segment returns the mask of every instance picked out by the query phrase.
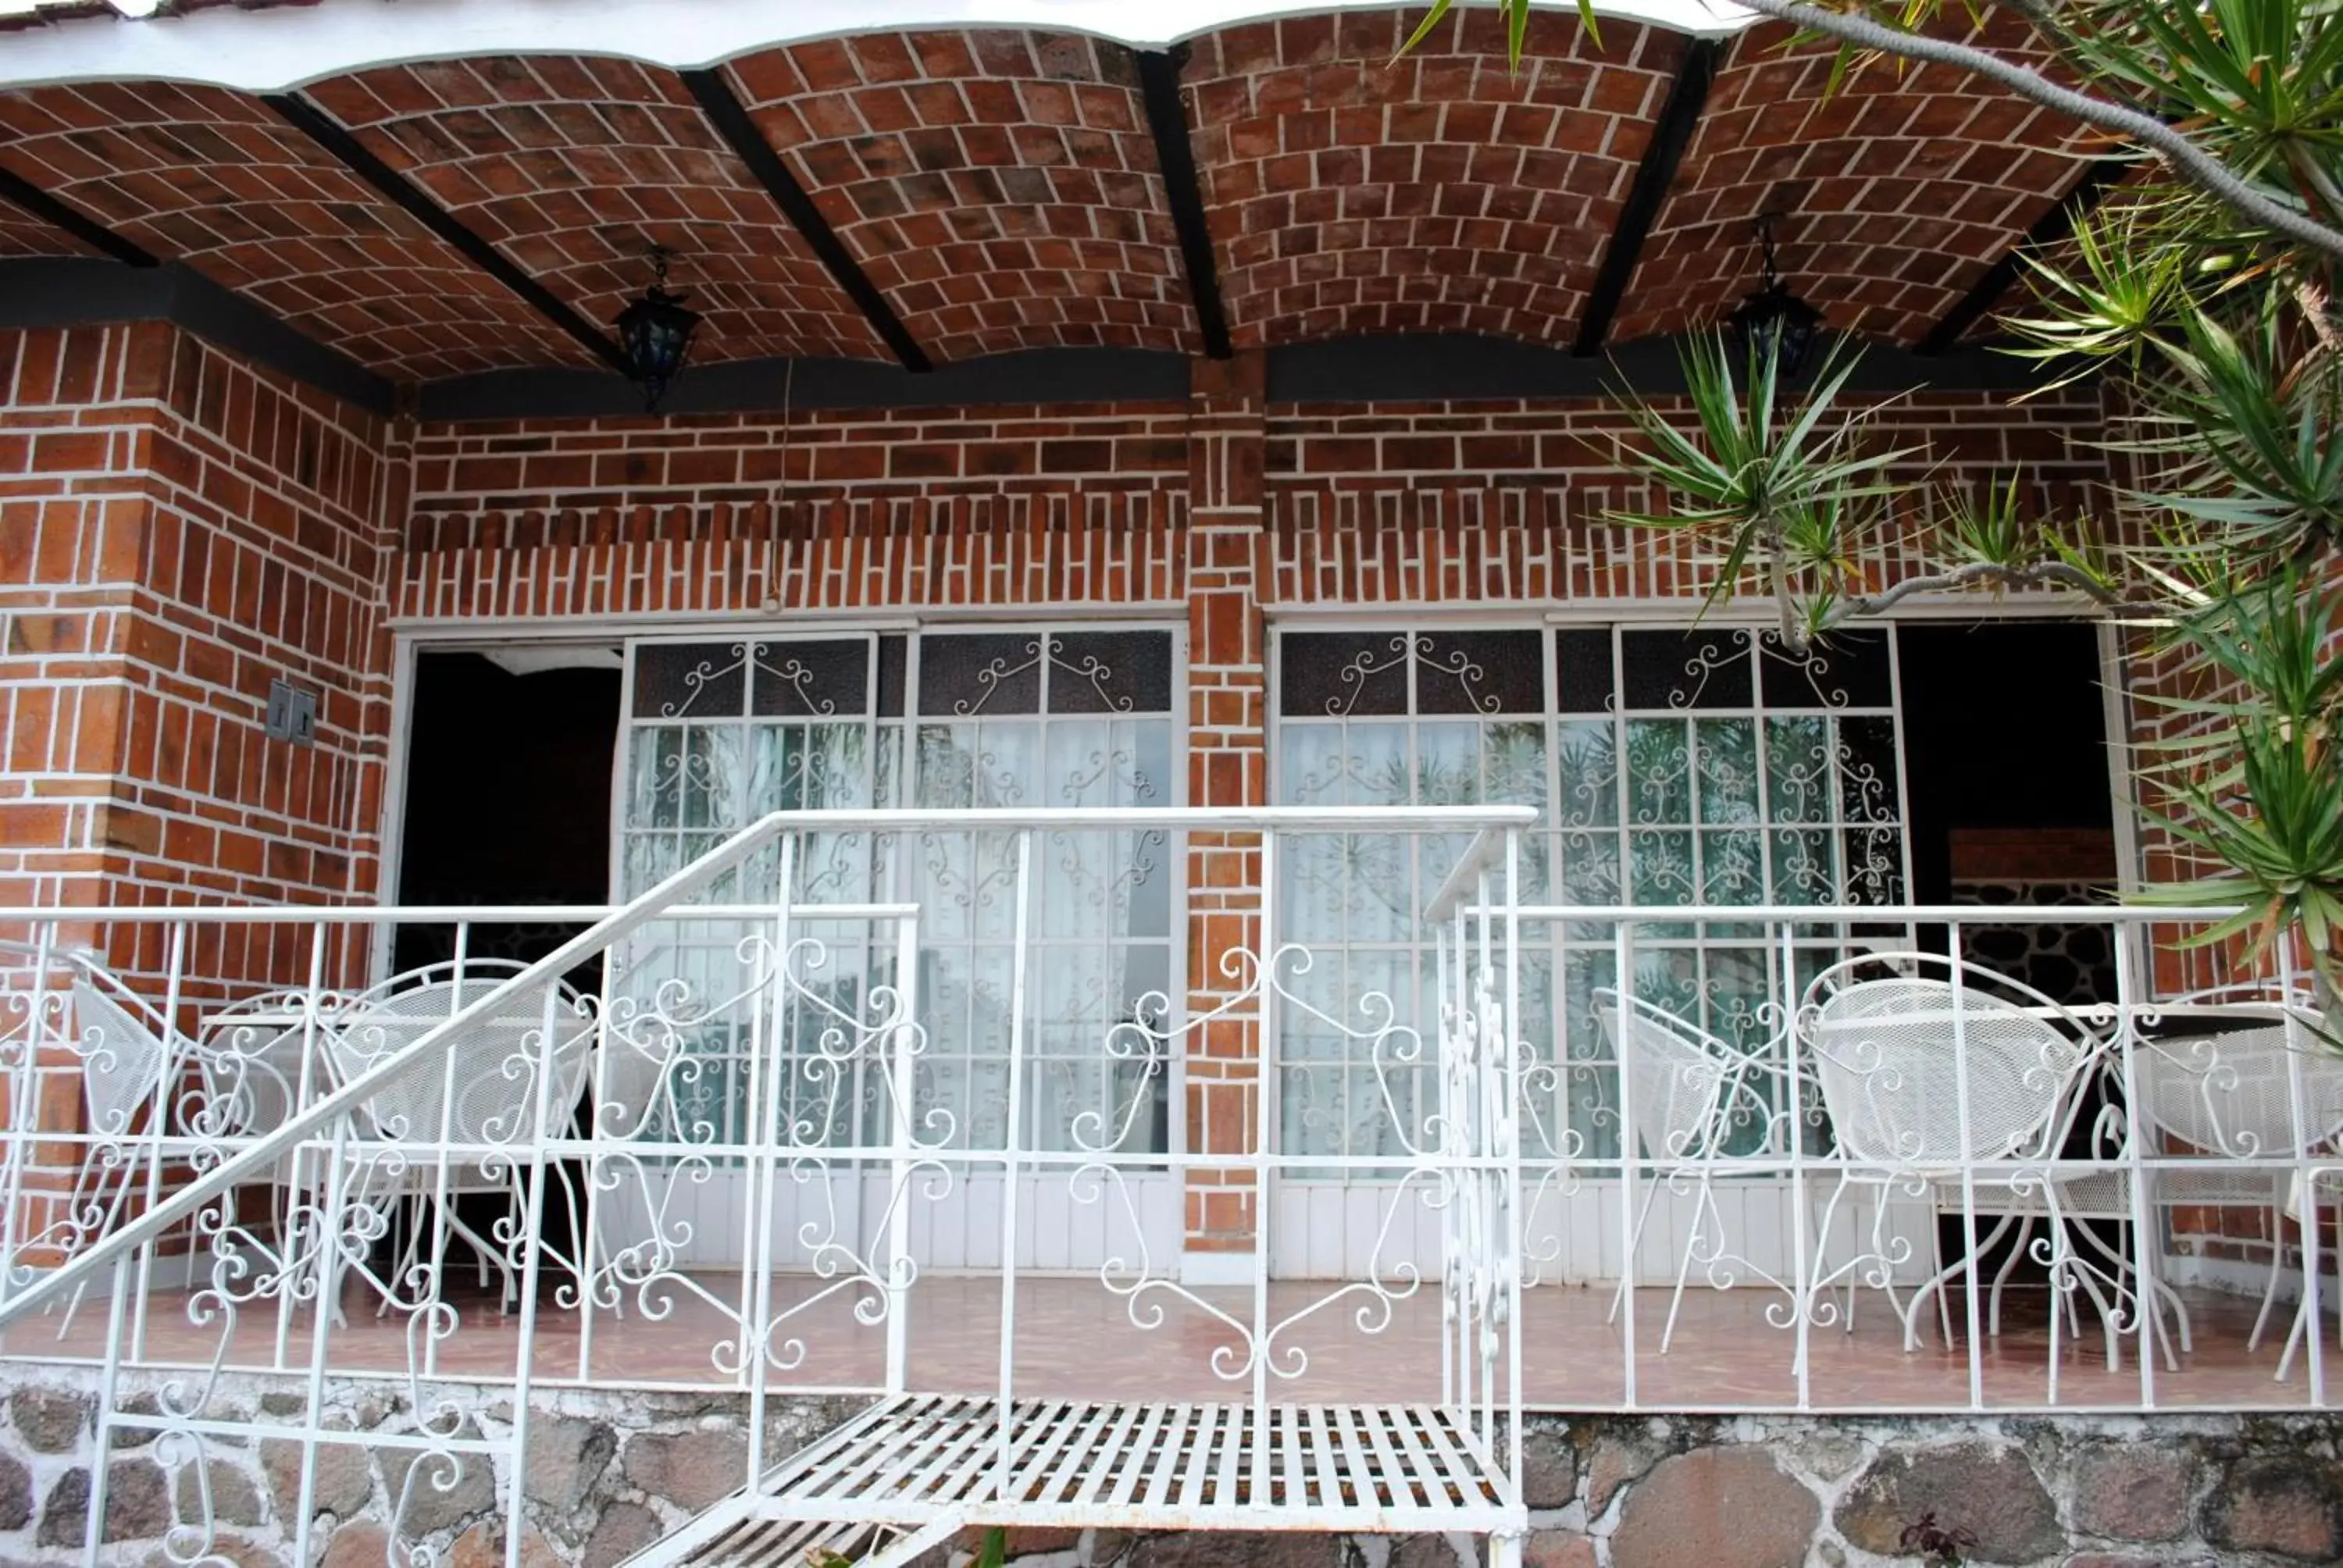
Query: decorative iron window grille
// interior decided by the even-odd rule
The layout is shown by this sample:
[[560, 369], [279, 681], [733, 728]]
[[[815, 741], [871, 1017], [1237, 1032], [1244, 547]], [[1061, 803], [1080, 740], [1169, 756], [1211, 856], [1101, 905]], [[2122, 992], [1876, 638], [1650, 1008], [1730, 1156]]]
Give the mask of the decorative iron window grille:
[[[621, 894], [639, 892], [767, 812], [783, 809], [1000, 807], [1147, 807], [1176, 804], [1173, 634], [1161, 629], [1081, 628], [638, 643], [629, 648], [628, 717], [618, 832]], [[1168, 1065], [1161, 1060], [1102, 1059], [1097, 1043], [1120, 1022], [1159, 1034], [1170, 1020], [1174, 985], [1172, 859], [1161, 834], [1052, 834], [1029, 910], [1029, 943], [1043, 953], [1028, 973], [1025, 1109], [1042, 1147], [1070, 1148], [1078, 1130], [1095, 1143], [1101, 1128], [1126, 1129], [1120, 1148], [1151, 1151], [1168, 1148]], [[915, 1005], [926, 1040], [916, 1064], [916, 1114], [951, 1127], [955, 1144], [998, 1148], [1005, 1142], [1016, 847], [1008, 836], [923, 833], [915, 840], [865, 834], [823, 835], [802, 843], [789, 890], [794, 906], [899, 901], [921, 905]], [[736, 1134], [744, 1111], [749, 1020], [739, 923], [709, 920], [702, 929], [661, 930], [630, 958], [626, 996], [649, 1028], [680, 1027], [695, 1060], [662, 1126]], [[883, 1084], [859, 1081], [834, 1096], [821, 1078], [819, 1003], [782, 1021], [784, 1052], [794, 1063], [784, 1115], [796, 1140], [815, 1145], [873, 1138], [884, 1122]], [[806, 915], [792, 936], [820, 942], [837, 1009], [858, 1018], [872, 988], [894, 985], [890, 933]], [[767, 902], [779, 893], [779, 865], [768, 857], [710, 890], [709, 902]]]
[[[1725, 908], [1768, 903], [1858, 906], [1899, 902], [1908, 883], [1894, 638], [1887, 628], [1844, 634], [1830, 651], [1798, 658], [1752, 628], [1617, 627], [1282, 631], [1275, 640], [1274, 796], [1285, 805], [1529, 803], [1546, 814], [1525, 850], [1523, 897], [1551, 905]], [[1296, 842], [1282, 887], [1288, 930], [1321, 950], [1305, 976], [1312, 1006], [1287, 1010], [1279, 1027], [1281, 1116], [1290, 1149], [1332, 1156], [1388, 1153], [1433, 1108], [1430, 1075], [1379, 1072], [1353, 1049], [1363, 999], [1384, 999], [1429, 1030], [1434, 1020], [1433, 959], [1416, 920], [1457, 845], [1351, 836]], [[1615, 923], [1590, 920], [1530, 928], [1522, 979], [1525, 1032], [1552, 1050], [1527, 1081], [1525, 1147], [1551, 1157], [1617, 1157], [1616, 1077], [1593, 1013], [1592, 992], [1616, 983]], [[1635, 925], [1635, 992], [1727, 1039], [1754, 1045], [1775, 1032], [1782, 985], [1757, 924], [1709, 919]], [[1815, 926], [1796, 960], [1801, 976], [1825, 965], [1849, 934], [1844, 921]]]

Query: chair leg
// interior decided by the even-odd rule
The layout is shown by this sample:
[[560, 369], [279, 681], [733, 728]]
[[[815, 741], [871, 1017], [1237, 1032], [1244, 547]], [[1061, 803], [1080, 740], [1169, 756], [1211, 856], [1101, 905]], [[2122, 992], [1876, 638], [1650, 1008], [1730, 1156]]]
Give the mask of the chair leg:
[[1633, 1288], [1640, 1241], [1661, 1184], [1660, 1181], [1655, 1180], [1647, 1183], [1645, 1194], [1624, 1243], [1620, 1276], [1606, 1319], [1606, 1324], [1614, 1322], [1629, 1291]]
[[2265, 1333], [2268, 1322], [2277, 1300], [2282, 1274], [2285, 1251], [2282, 1225], [2283, 1214], [2280, 1207], [2274, 1202], [2268, 1212], [2271, 1257], [2269, 1271], [2260, 1308], [2247, 1342], [2248, 1352], [2257, 1350]]
[[[1698, 1248], [1707, 1217], [1715, 1212], [1713, 1193], [1704, 1177], [1696, 1188], [1692, 1228], [1684, 1247], [1661, 1344], [1662, 1354], [1665, 1354], [1671, 1345], [1694, 1253]], [[1721, 1249], [1722, 1220], [1718, 1214], [1719, 1243]]]

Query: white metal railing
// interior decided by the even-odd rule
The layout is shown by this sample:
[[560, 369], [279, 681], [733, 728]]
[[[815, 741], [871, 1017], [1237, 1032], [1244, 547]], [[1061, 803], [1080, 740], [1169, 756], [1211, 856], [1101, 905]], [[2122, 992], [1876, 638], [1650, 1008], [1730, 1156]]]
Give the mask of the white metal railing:
[[[1355, 1335], [1414, 1326], [1423, 1393], [1455, 1417], [1457, 1439], [1518, 1496], [1520, 1095], [1512, 942], [1503, 919], [1461, 920], [1459, 900], [1509, 906], [1526, 809], [805, 812], [769, 817], [618, 910], [1, 910], [0, 1066], [12, 1108], [84, 1101], [79, 1126], [21, 1116], [5, 1131], [0, 1352], [96, 1366], [98, 1444], [142, 1429], [192, 1465], [256, 1434], [255, 1417], [222, 1412], [222, 1379], [255, 1373], [305, 1391], [303, 1417], [259, 1423], [302, 1444], [306, 1476], [336, 1430], [336, 1389], [370, 1376], [404, 1383], [409, 1415], [363, 1440], [433, 1460], [436, 1486], [474, 1462], [520, 1486], [535, 1389], [609, 1386], [724, 1388], [745, 1397], [753, 1457], [780, 1398], [920, 1389], [920, 1335], [970, 1351], [965, 1322], [921, 1312], [950, 1233], [990, 1232], [990, 1284], [937, 1298], [987, 1319], [997, 1416], [988, 1483], [996, 1501], [1022, 1494], [1014, 1401], [1053, 1373], [1018, 1337], [1021, 1290], [1062, 1273], [1104, 1291], [1132, 1333], [1179, 1328], [1206, 1346], [1187, 1396], [1235, 1401], [1251, 1412], [1254, 1499], [1281, 1493], [1271, 1407], [1342, 1393], [1312, 1381], [1316, 1353]], [[1389, 1211], [1441, 1215], [1436, 1257], [1369, 1261], [1362, 1276], [1309, 1287], [1272, 1282], [1264, 1194], [1295, 1159], [1279, 1136], [1272, 1043], [1313, 954], [1278, 931], [1280, 850], [1302, 836], [1416, 834], [1461, 862], [1423, 928], [1441, 956], [1436, 992], [1362, 999], [1337, 1026], [1367, 1059], [1433, 1079], [1429, 1113], [1388, 1151], [1344, 1166], [1390, 1189]], [[1045, 1136], [1033, 1060], [1040, 974], [1036, 932], [1067, 857], [1151, 854], [1177, 865], [1202, 834], [1259, 856], [1260, 881], [1220, 913], [1245, 936], [1174, 989], [1092, 998], [1093, 1097], [1069, 1096]], [[1262, 1215], [1249, 1250], [1182, 1268], [1181, 1201], [1205, 1189]], [[382, 927], [453, 921], [453, 960], [386, 985], [371, 970]], [[526, 967], [470, 957], [472, 935], [500, 918], [592, 922]], [[1206, 1106], [1231, 1096], [1244, 1113], [1157, 1137], [1139, 1119], [1176, 1075]], [[1089, 1216], [1044, 1259], [1031, 1231], [1043, 1212]], [[1496, 1530], [1519, 1513], [1495, 1493], [1447, 1523]], [[859, 845], [867, 897], [839, 897], [839, 844]], [[970, 1038], [959, 1101], [946, 1091], [941, 1037]], [[821, 900], [795, 900], [799, 856], [825, 855]], [[480, 1386], [510, 1390], [508, 1424], [477, 1419]], [[212, 1550], [208, 1501], [173, 1541]], [[394, 1555], [412, 1503], [418, 1462], [393, 1511]], [[97, 1466], [87, 1549], [94, 1562], [106, 1504]], [[302, 1507], [291, 1554], [310, 1561], [312, 1520]], [[954, 1110], [984, 1102], [989, 1131]]]
[[[1436, 1403], [1504, 1477], [1524, 1402], [1583, 1409], [1949, 1410], [2328, 1408], [2343, 1061], [2292, 971], [2221, 996], [2176, 997], [2169, 943], [2230, 911], [1950, 907], [1635, 909], [1539, 903], [1515, 890], [1540, 875], [1523, 809], [805, 813], [769, 819], [622, 909], [0, 910], [0, 1071], [10, 1107], [47, 1107], [0, 1134], [0, 1354], [93, 1367], [99, 1430], [160, 1432], [191, 1464], [256, 1432], [215, 1395], [240, 1375], [304, 1391], [305, 1414], [266, 1430], [317, 1454], [351, 1384], [395, 1379], [411, 1414], [364, 1442], [522, 1476], [533, 1390], [683, 1387], [739, 1394], [759, 1452], [779, 1400], [940, 1389], [991, 1402], [983, 1483], [1017, 1496], [1033, 1395], [1232, 1402], [1253, 1413], [1252, 1495], [1279, 1497], [1272, 1410], [1313, 1400]], [[1187, 946], [1206, 967], [1141, 995], [1064, 983], [1117, 941], [1112, 900], [1070, 920], [1068, 864], [1163, 869], [1213, 852], [1255, 856], [1244, 877], [1195, 876]], [[1413, 924], [1357, 941], [1332, 930], [1311, 875], [1329, 844], [1400, 836], [1452, 868]], [[2026, 991], [2018, 932], [2043, 927], [2095, 936], [2101, 983], [2056, 997]], [[387, 988], [374, 970], [383, 929], [449, 925], [451, 960]], [[489, 926], [513, 920], [587, 928], [528, 966], [475, 957]], [[509, 1426], [476, 1422], [482, 1387], [511, 1392]], [[780, 897], [820, 855], [821, 900]], [[1344, 1526], [1423, 1526], [1389, 1509]]]

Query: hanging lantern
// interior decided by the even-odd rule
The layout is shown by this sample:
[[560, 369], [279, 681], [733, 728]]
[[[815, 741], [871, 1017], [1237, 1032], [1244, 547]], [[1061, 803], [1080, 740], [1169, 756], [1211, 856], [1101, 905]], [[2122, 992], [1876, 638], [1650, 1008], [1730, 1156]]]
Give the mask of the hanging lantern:
[[1795, 377], [1804, 367], [1823, 320], [1822, 312], [1789, 290], [1778, 275], [1773, 229], [1773, 214], [1759, 218], [1756, 228], [1763, 249], [1763, 287], [1746, 297], [1728, 318], [1728, 327], [1738, 347], [1751, 363], [1762, 357], [1773, 360], [1783, 377]]
[[670, 251], [655, 245], [649, 254], [655, 277], [642, 297], [629, 304], [614, 323], [633, 378], [644, 387], [646, 411], [656, 411], [668, 387], [684, 368], [701, 316], [685, 307], [682, 297], [665, 289]]

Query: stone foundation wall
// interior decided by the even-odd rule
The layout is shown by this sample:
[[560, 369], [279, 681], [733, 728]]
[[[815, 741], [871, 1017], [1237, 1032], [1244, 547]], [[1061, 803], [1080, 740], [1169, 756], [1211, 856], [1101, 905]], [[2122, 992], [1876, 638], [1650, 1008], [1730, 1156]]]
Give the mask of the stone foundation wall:
[[[2343, 1419], [2204, 1415], [2048, 1418], [1532, 1417], [1528, 1439], [1529, 1568], [1862, 1568], [1922, 1560], [1899, 1549], [1905, 1530], [1926, 1514], [1976, 1539], [1971, 1562], [2047, 1568], [2142, 1568], [2330, 1563], [2343, 1557]], [[737, 1487], [746, 1461], [743, 1401], [729, 1396], [548, 1392], [533, 1411], [521, 1548], [529, 1568], [609, 1568]], [[321, 1447], [312, 1493], [312, 1568], [499, 1568], [508, 1524], [498, 1483], [475, 1462], [458, 1479], [408, 1475], [411, 1453], [367, 1439], [407, 1425], [404, 1394], [386, 1384], [347, 1384], [331, 1390], [329, 1419], [349, 1440]], [[61, 1567], [80, 1558], [96, 1447], [92, 1383], [67, 1370], [7, 1368], [0, 1445], [0, 1561], [14, 1568]], [[1038, 1530], [1012, 1533], [1010, 1554], [1028, 1568], [1466, 1568], [1482, 1561], [1481, 1543], [1466, 1538], [1126, 1533]], [[206, 1458], [219, 1559], [240, 1568], [291, 1568], [300, 1489], [300, 1447], [266, 1430], [298, 1419], [300, 1396], [224, 1386], [212, 1412], [254, 1425], [252, 1440], [216, 1439]], [[106, 1561], [159, 1568], [193, 1553], [191, 1537], [166, 1545], [175, 1523], [201, 1516], [199, 1462], [169, 1439], [118, 1430], [107, 1462]], [[841, 1402], [776, 1402], [768, 1461], [809, 1441], [850, 1412]], [[470, 1415], [478, 1432], [493, 1438], [509, 1432], [510, 1403], [490, 1392]], [[389, 1520], [407, 1493], [402, 1545], [422, 1553], [390, 1558]], [[972, 1537], [925, 1568], [951, 1568], [976, 1546]]]

